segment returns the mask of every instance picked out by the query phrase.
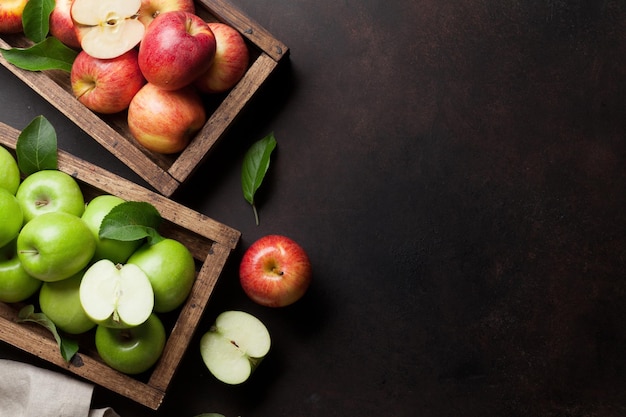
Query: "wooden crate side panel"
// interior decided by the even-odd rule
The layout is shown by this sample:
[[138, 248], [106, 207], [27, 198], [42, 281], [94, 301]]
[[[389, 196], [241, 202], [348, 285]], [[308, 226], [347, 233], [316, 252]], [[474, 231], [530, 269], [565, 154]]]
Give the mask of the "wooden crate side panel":
[[[151, 371], [147, 384], [112, 369], [100, 361], [96, 352], [80, 352], [81, 366], [75, 366], [64, 362], [51, 335], [37, 326], [18, 325], [14, 322], [17, 312], [16, 307], [0, 303], [0, 316], [5, 319], [0, 324], [0, 339], [106, 388], [154, 409], [158, 407], [192, 339], [223, 268], [233, 248], [237, 245], [240, 233], [190, 209], [62, 151], [59, 151], [59, 168], [76, 178], [86, 194], [91, 197], [107, 192], [131, 200], [148, 201], [155, 205], [167, 221], [161, 231], [163, 235], [179, 240], [189, 248], [197, 261], [201, 264], [189, 297], [178, 313], [176, 321], [171, 329], [162, 357]], [[0, 143], [13, 151], [19, 134], [17, 130], [0, 122]]]
[[87, 355], [79, 353], [80, 363], [76, 366], [71, 363], [67, 363], [60, 355], [58, 345], [49, 333], [42, 332], [43, 328], [33, 324], [16, 324], [17, 312], [6, 304], [0, 302], [0, 339], [13, 346], [38, 357], [83, 378], [153, 409], [157, 409], [164, 398], [164, 392], [114, 370], [103, 363]]
[[238, 84], [226, 97], [217, 109], [211, 116], [196, 138], [192, 141], [179, 158], [172, 165], [168, 171], [170, 175], [181, 183], [185, 181], [207, 157], [210, 150], [230, 126], [241, 111], [251, 99], [261, 85], [269, 76], [278, 64], [265, 54], [261, 54], [253, 63]]
[[227, 1], [223, 0], [198, 0], [195, 2], [201, 5], [214, 16], [219, 20], [228, 24], [236, 28], [248, 39], [267, 54], [277, 61], [288, 55], [288, 47], [283, 43], [279, 41], [260, 25], [236, 7]]
[[173, 377], [184, 354], [187, 350], [194, 335], [198, 329], [198, 325], [203, 315], [208, 302], [230, 253], [229, 249], [222, 245], [216, 244], [208, 255], [199, 272], [190, 296], [183, 307], [180, 315], [171, 332], [159, 364], [151, 375], [149, 382], [150, 386], [166, 391]]
[[[8, 69], [32, 89], [58, 109], [62, 113], [127, 165], [150, 184], [165, 195], [171, 195], [177, 189], [180, 184], [154, 163], [147, 158], [140, 150], [106, 123], [97, 115], [89, 110], [58, 84], [49, 77], [46, 72], [39, 72], [23, 70], [9, 63], [0, 55], [0, 62]], [[0, 38], [0, 47], [5, 48], [12, 47]]]
[[[202, 214], [192, 210], [161, 195], [146, 189], [104, 169], [89, 163], [59, 149], [58, 153], [59, 169], [92, 186], [104, 192], [116, 195], [128, 200], [137, 200], [149, 202], [157, 207], [164, 219], [176, 224], [185, 229], [201, 235], [232, 248], [237, 246], [241, 233]], [[3, 123], [0, 123], [0, 142], [14, 150], [19, 131]]]

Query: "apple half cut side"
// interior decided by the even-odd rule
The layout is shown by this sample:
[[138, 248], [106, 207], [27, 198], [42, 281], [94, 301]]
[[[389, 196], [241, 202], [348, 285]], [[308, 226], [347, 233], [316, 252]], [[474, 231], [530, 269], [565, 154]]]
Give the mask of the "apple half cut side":
[[86, 314], [96, 323], [110, 328], [129, 328], [137, 326], [145, 322], [152, 312], [154, 304], [154, 294], [149, 280], [145, 273], [137, 266], [130, 264], [123, 265], [115, 264], [107, 259], [102, 259], [93, 264], [84, 274], [79, 290], [80, 302]]
[[227, 384], [235, 385], [245, 382], [268, 353], [271, 345], [271, 337], [265, 325], [257, 318], [246, 312], [233, 310], [221, 313], [216, 319], [214, 324], [208, 332], [203, 335], [200, 341], [200, 349], [203, 360], [210, 372], [219, 380]]
[[137, 18], [137, 14], [141, 5], [141, 0], [110, 0], [106, 1], [96, 0], [74, 0], [71, 9], [71, 16], [76, 25], [78, 36], [82, 49], [88, 54], [95, 58], [104, 59], [109, 59], [117, 57], [129, 51], [139, 44], [145, 34], [145, 26]]

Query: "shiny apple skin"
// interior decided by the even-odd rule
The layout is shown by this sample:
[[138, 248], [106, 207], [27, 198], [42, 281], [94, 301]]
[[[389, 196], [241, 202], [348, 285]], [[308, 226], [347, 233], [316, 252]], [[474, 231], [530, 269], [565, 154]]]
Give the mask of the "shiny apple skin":
[[216, 49], [216, 40], [207, 23], [197, 16], [188, 12], [178, 11], [171, 11], [158, 15], [147, 28], [139, 48], [139, 65], [143, 74], [148, 82], [167, 90], [177, 90], [190, 84], [209, 68], [213, 60]]
[[201, 99], [197, 92], [190, 87], [172, 91], [162, 89], [148, 82], [135, 96], [129, 105], [127, 119], [130, 132], [140, 145], [151, 151], [164, 154], [173, 154], [184, 150], [192, 138], [203, 126], [206, 120], [206, 112]]
[[71, 7], [73, 0], [56, 0], [54, 8], [50, 15], [49, 26], [50, 34], [59, 40], [68, 47], [78, 50], [81, 48], [80, 42], [78, 37], [78, 33], [71, 15]]
[[183, 11], [195, 14], [195, 4], [193, 0], [141, 0], [141, 6], [138, 13], [138, 18], [144, 25], [147, 28], [154, 19], [161, 14], [170, 11]]
[[127, 109], [136, 93], [145, 85], [146, 81], [138, 65], [137, 50], [133, 49], [115, 58], [109, 59], [100, 59], [92, 57], [84, 51], [80, 52], [73, 63], [70, 75], [70, 81], [74, 95], [81, 103], [94, 112], [105, 114], [117, 113]]
[[254, 242], [245, 252], [240, 264], [239, 274], [242, 288], [249, 298], [261, 305], [269, 307], [283, 307], [295, 303], [305, 294], [312, 280], [312, 268], [310, 260], [304, 249], [296, 242], [290, 238], [280, 235], [267, 235]]
[[249, 50], [241, 34], [231, 26], [220, 22], [210, 22], [209, 26], [215, 35], [217, 48], [213, 62], [210, 68], [195, 81], [196, 87], [204, 93], [222, 93], [231, 89], [239, 82], [246, 72], [249, 62]]
[[0, 2], [0, 33], [11, 34], [19, 33], [23, 32], [22, 16], [24, 8], [28, 0], [4, 0]]

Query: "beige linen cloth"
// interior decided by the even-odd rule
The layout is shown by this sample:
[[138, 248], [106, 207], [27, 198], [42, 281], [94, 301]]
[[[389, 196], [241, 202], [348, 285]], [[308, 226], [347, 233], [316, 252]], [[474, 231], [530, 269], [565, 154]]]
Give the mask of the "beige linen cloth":
[[112, 408], [96, 409], [90, 409], [94, 386], [86, 382], [55, 372], [12, 360], [0, 359], [0, 417], [120, 417]]

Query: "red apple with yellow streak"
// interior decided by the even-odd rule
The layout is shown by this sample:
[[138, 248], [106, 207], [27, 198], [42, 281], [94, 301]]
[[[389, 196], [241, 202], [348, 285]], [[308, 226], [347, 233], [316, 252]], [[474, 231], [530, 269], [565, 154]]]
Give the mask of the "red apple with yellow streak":
[[13, 33], [19, 33], [23, 31], [22, 17], [24, 9], [28, 0], [2, 0], [0, 3], [0, 33], [12, 34]]
[[49, 30], [51, 35], [59, 40], [68, 47], [78, 50], [81, 46], [78, 36], [78, 32], [71, 16], [71, 7], [74, 0], [56, 0], [54, 8], [50, 15], [49, 24]]
[[267, 235], [257, 240], [247, 249], [242, 258], [239, 271], [241, 285], [244, 291], [252, 300], [261, 305], [269, 307], [282, 307], [292, 304], [300, 299], [308, 289], [312, 278], [312, 268], [311, 263], [304, 249], [295, 241], [285, 236], [279, 235]]
[[170, 11], [183, 11], [195, 14], [195, 4], [193, 0], [142, 0], [138, 14], [138, 18], [144, 25], [147, 28], [150, 23], [158, 16], [163, 13]]
[[172, 154], [182, 151], [188, 144], [191, 139], [203, 126], [206, 120], [206, 113], [201, 99], [198, 93], [190, 87], [172, 91], [162, 89], [148, 82], [133, 98], [128, 109], [128, 125], [131, 133], [136, 140], [147, 149], [154, 152], [166, 154]]
[[220, 22], [210, 22], [209, 26], [216, 38], [216, 51], [214, 60], [210, 68], [195, 81], [195, 85], [201, 91], [205, 93], [221, 93], [227, 91], [236, 85], [246, 72], [249, 61], [249, 52], [245, 42], [241, 34], [231, 26]]
[[83, 51], [78, 54], [72, 66], [70, 80], [74, 95], [83, 105], [95, 112], [106, 114], [116, 113], [127, 109], [136, 93], [141, 89], [146, 82], [138, 66], [136, 49], [132, 49], [117, 57], [109, 59], [102, 59], [96, 58]]

